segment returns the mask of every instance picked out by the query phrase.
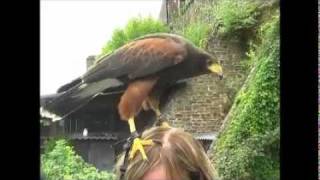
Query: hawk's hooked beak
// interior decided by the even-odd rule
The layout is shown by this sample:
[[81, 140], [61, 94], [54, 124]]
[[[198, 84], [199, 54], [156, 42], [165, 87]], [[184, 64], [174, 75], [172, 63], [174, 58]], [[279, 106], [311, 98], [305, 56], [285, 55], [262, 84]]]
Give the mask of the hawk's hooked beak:
[[208, 67], [208, 68], [211, 72], [216, 73], [219, 77], [221, 80], [223, 77], [223, 73], [222, 68], [220, 64], [213, 64]]

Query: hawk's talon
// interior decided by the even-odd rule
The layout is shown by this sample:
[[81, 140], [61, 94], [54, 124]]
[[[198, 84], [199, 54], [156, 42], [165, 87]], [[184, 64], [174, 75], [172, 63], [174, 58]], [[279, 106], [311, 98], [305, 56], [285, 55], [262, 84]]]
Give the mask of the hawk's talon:
[[128, 121], [129, 125], [130, 131], [132, 134], [133, 141], [130, 152], [129, 157], [129, 159], [132, 159], [135, 155], [137, 151], [140, 151], [141, 154], [143, 159], [146, 160], [147, 160], [147, 157], [145, 152], [143, 146], [150, 145], [154, 144], [153, 143], [152, 140], [141, 140], [139, 137], [135, 127], [134, 118], [132, 117], [131, 119], [130, 117]]
[[135, 138], [132, 145], [132, 148], [130, 152], [129, 159], [132, 159], [135, 155], [137, 151], [141, 151], [140, 152], [142, 156], [143, 160], [147, 160], [147, 157], [145, 152], [143, 146], [152, 145], [153, 145], [153, 141], [151, 140], [142, 140], [139, 138]]

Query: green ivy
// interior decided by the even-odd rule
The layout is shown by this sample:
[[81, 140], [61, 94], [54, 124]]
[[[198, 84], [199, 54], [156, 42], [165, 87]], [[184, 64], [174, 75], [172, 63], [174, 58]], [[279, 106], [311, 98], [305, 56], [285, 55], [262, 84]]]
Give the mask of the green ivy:
[[65, 139], [61, 139], [54, 142], [52, 140], [49, 145], [51, 147], [47, 149], [44, 154], [41, 155], [41, 170], [43, 174], [47, 180], [73, 180], [75, 179], [80, 180], [114, 180], [114, 175], [110, 173], [103, 171], [99, 171], [92, 165], [88, 164], [78, 155], [74, 151], [71, 145], [70, 146]]
[[279, 144], [280, 140], [279, 129], [279, 121], [280, 117], [279, 110], [280, 109], [279, 96], [279, 15], [277, 14], [268, 21], [261, 25], [258, 35], [262, 42], [256, 46], [250, 46], [253, 47], [249, 51], [249, 56], [253, 69], [247, 82], [237, 95], [234, 106], [230, 114], [230, 118], [227, 126], [220, 134], [214, 148], [214, 162], [220, 176], [225, 180], [238, 179], [255, 180], [253, 179], [266, 180], [274, 180], [279, 179]]
[[229, 34], [233, 34], [237, 33], [237, 31], [250, 28], [256, 24], [257, 22], [257, 16], [259, 15], [259, 11], [257, 11], [258, 5], [257, 1], [249, 0], [235, 1], [237, 0], [219, 0], [215, 5], [213, 11], [214, 16], [216, 20], [221, 26], [219, 30], [220, 33]]

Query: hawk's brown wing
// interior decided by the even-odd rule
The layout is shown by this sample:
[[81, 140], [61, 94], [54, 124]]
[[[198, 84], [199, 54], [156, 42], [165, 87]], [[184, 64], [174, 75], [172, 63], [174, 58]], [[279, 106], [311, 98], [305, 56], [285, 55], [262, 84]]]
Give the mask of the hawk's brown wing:
[[102, 60], [94, 67], [87, 72], [82, 78], [85, 83], [99, 81], [106, 78], [116, 78], [126, 76], [130, 79], [134, 79], [151, 75], [160, 71], [164, 69], [175, 65], [183, 61], [187, 55], [187, 52], [185, 48], [183, 43], [175, 40], [169, 37], [152, 37], [134, 41], [122, 47], [109, 56]]

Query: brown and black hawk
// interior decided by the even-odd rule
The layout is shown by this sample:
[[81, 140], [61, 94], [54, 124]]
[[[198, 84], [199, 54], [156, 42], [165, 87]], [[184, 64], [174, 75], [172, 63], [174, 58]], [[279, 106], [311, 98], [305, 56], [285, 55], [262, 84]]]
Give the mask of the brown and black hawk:
[[[52, 115], [57, 119], [65, 117], [85, 104], [101, 93], [111, 93], [115, 91], [124, 90], [120, 100], [117, 105], [119, 114], [121, 119], [129, 122], [131, 132], [135, 131], [134, 117], [142, 110], [153, 109], [158, 116], [160, 115], [159, 104], [159, 98], [163, 91], [180, 80], [206, 74], [212, 72], [222, 78], [222, 69], [218, 60], [206, 52], [194, 46], [191, 42], [180, 36], [172, 34], [162, 33], [157, 33], [144, 36], [134, 40], [121, 47], [112, 53], [100, 59], [96, 65], [90, 69], [82, 76], [72, 82], [61, 87], [55, 97], [41, 104], [41, 111], [43, 114]], [[140, 145], [145, 143], [139, 141]], [[61, 108], [62, 104], [64, 108]]]

